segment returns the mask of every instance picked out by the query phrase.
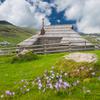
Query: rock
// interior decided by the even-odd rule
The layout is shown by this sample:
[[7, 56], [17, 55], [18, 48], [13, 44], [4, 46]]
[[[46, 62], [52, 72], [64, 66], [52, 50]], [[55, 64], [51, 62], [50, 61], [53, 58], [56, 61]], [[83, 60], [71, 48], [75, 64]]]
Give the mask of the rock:
[[19, 53], [19, 54], [24, 55], [29, 52], [31, 51], [29, 50], [24, 49], [24, 50]]
[[67, 59], [72, 60], [76, 62], [88, 62], [89, 63], [98, 61], [97, 60], [97, 56], [95, 54], [89, 53], [71, 53], [68, 55], [64, 56], [66, 60]]

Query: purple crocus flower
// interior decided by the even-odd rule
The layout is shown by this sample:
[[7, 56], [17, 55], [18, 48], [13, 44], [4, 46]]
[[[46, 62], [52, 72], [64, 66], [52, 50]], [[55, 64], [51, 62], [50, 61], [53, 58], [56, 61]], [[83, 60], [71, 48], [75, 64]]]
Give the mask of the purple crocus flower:
[[63, 86], [65, 89], [70, 87], [70, 84], [66, 82], [63, 82]]
[[53, 89], [53, 86], [50, 82], [49, 87], [50, 85], [50, 89]]
[[11, 95], [12, 93], [8, 90], [4, 93], [6, 93], [6, 95]]
[[59, 83], [57, 82], [54, 87], [58, 90], [57, 91], [59, 90]]
[[48, 88], [53, 89], [53, 85], [50, 83], [48, 83], [47, 86]]
[[59, 79], [59, 83], [62, 83], [63, 82], [62, 79]]
[[63, 86], [62, 83], [58, 83], [59, 88], [61, 88]]
[[42, 83], [38, 83], [38, 89], [40, 90], [42, 87]]

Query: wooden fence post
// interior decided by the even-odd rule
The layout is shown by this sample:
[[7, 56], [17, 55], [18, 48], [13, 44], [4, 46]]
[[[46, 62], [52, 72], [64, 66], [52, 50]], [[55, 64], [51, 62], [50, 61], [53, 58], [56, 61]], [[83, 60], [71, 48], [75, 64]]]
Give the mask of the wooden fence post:
[[45, 55], [46, 53], [46, 44], [43, 44], [43, 49], [44, 47], [43, 52]]
[[71, 52], [71, 42], [69, 40], [69, 52]]
[[86, 49], [86, 40], [85, 42], [85, 51]]

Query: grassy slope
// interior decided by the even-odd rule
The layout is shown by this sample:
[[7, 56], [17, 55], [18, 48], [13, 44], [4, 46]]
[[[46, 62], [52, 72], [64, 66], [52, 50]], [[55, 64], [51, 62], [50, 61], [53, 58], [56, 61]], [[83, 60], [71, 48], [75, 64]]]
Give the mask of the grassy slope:
[[95, 44], [100, 44], [100, 41], [97, 40], [97, 38], [100, 38], [100, 35], [95, 37], [90, 36], [86, 35], [82, 35], [82, 37], [86, 39], [92, 43]]
[[29, 30], [30, 29], [21, 28], [11, 25], [4, 25], [0, 24], [0, 42], [7, 41], [13, 44], [16, 44], [31, 36], [35, 33], [35, 31], [31, 29]]
[[[40, 60], [36, 61], [27, 62], [23, 63], [11, 64], [8, 62], [8, 58], [10, 59], [10, 57], [4, 57], [0, 57], [0, 90], [5, 89], [6, 86], [6, 89], [12, 88], [14, 86], [14, 82], [17, 81], [21, 80], [22, 79], [28, 79], [28, 80], [40, 75], [47, 69], [50, 69], [51, 66], [55, 64], [55, 62], [59, 60], [60, 58], [66, 54], [67, 53], [61, 53], [57, 54], [52, 54], [40, 56], [41, 58]], [[56, 96], [54, 92], [46, 92], [46, 94], [39, 92], [35, 91], [37, 90], [32, 91], [27, 94], [17, 98], [15, 99], [20, 100], [62, 100], [60, 99], [65, 100], [99, 100], [100, 98], [100, 81], [97, 80], [97, 78], [92, 78], [90, 83], [82, 83], [79, 87], [75, 89], [71, 95], [67, 96], [65, 95], [67, 94], [56, 94]], [[86, 86], [87, 88], [92, 90], [92, 93], [89, 95], [83, 95], [81, 91], [82, 91], [80, 87], [83, 87], [81, 86]], [[90, 51], [98, 55], [98, 56], [100, 60], [100, 51]], [[97, 63], [100, 65], [100, 62]], [[100, 67], [99, 65], [98, 67]], [[100, 73], [99, 74], [100, 76]]]

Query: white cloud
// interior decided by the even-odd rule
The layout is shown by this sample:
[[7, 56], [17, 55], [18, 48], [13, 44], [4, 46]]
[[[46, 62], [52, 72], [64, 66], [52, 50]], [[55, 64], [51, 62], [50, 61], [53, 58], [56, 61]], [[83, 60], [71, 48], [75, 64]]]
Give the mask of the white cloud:
[[46, 15], [50, 15], [52, 12], [51, 8], [50, 7], [49, 3], [45, 2], [39, 1], [37, 5], [38, 5], [39, 9], [43, 11], [43, 13], [44, 11]]
[[69, 19], [73, 19], [77, 20], [77, 24], [79, 31], [92, 33], [95, 32], [95, 33], [98, 32], [100, 33], [100, 0], [55, 0], [55, 4], [57, 5], [57, 11], [59, 12], [63, 10], [66, 10], [65, 13], [66, 18]]
[[[50, 14], [49, 10], [48, 12], [43, 11], [45, 12], [43, 13], [42, 13], [38, 11], [35, 10], [37, 10], [36, 5], [31, 6], [29, 3], [24, 0], [7, 0], [1, 5], [0, 6], [0, 20], [6, 20], [14, 24], [15, 25], [22, 26], [26, 26], [26, 27], [28, 26], [33, 27], [31, 26], [38, 28], [41, 26], [41, 19], [44, 18], [45, 18], [45, 24], [50, 24], [49, 20], [47, 19], [46, 15]], [[44, 9], [45, 6], [42, 3], [41, 8], [42, 9]]]
[[41, 0], [25, 0], [31, 3], [29, 4], [31, 4], [43, 13], [44, 13], [49, 16], [52, 12], [51, 7], [52, 6], [48, 3]]
[[55, 3], [56, 6], [57, 4], [57, 11], [59, 12], [63, 10], [67, 9], [75, 4], [79, 5], [85, 1], [86, 0], [55, 0], [54, 4]]
[[78, 20], [81, 16], [81, 14], [80, 14], [82, 11], [83, 10], [79, 8], [81, 7], [76, 4], [75, 3], [72, 7], [68, 8], [65, 12], [65, 17], [69, 18], [67, 19]]
[[0, 6], [0, 20], [6, 20], [11, 22], [16, 25], [21, 26], [25, 26], [36, 27], [36, 28], [41, 26], [41, 20], [44, 16], [46, 25], [50, 23], [47, 17], [45, 16], [49, 16], [52, 12], [51, 7], [56, 7], [58, 12], [65, 10], [65, 17], [68, 19], [73, 19], [77, 20], [77, 24], [79, 31], [86, 32], [100, 32], [100, 0], [53, 0], [56, 2], [50, 4], [41, 0], [31, 0], [33, 1], [33, 5], [31, 5], [27, 2], [24, 0], [7, 0], [2, 4]]

